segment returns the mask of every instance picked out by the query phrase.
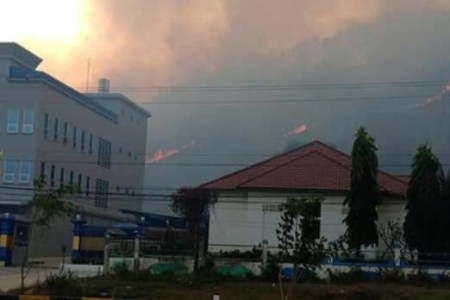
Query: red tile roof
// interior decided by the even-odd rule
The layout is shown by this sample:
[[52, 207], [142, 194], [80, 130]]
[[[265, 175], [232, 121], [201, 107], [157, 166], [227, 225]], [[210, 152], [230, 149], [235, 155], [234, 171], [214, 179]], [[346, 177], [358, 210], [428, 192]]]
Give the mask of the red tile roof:
[[[224, 190], [247, 189], [300, 190], [330, 192], [344, 192], [348, 191], [350, 186], [351, 164], [351, 156], [329, 146], [319, 141], [315, 141], [289, 152], [274, 157], [225, 176], [202, 185], [201, 188], [216, 190]], [[406, 194], [407, 184], [405, 181], [379, 170], [378, 177], [380, 188], [383, 193], [403, 196]]]

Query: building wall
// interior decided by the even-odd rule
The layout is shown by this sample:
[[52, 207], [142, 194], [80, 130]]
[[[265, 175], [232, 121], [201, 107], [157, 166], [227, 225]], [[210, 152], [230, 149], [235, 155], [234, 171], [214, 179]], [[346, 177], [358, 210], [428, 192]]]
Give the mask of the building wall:
[[[70, 175], [73, 171], [73, 183], [78, 185], [78, 177], [81, 173], [82, 179], [80, 188], [83, 193], [75, 199], [82, 205], [95, 205], [96, 179], [106, 180], [109, 184], [109, 192], [122, 195], [109, 195], [108, 208], [116, 209], [125, 208], [135, 210], [141, 210], [141, 198], [135, 195], [143, 192], [144, 169], [148, 114], [122, 95], [114, 94], [110, 100], [115, 104], [110, 106], [107, 98], [103, 103], [103, 110], [117, 113], [117, 123], [82, 104], [77, 97], [84, 97], [83, 95], [71, 92], [69, 87], [44, 80], [34, 80], [33, 75], [28, 79], [7, 81], [9, 65], [21, 65], [9, 57], [15, 53], [10, 48], [15, 46], [0, 44], [0, 74], [5, 76], [0, 78], [0, 150], [3, 150], [3, 157], [0, 157], [0, 171], [4, 166], [4, 159], [17, 158], [16, 168], [18, 173], [21, 160], [25, 158], [32, 161], [30, 176], [31, 180], [27, 184], [5, 183], [0, 177], [0, 188], [8, 188], [10, 193], [0, 193], [0, 204], [9, 204], [29, 201], [31, 195], [22, 190], [18, 192], [11, 189], [14, 188], [32, 187], [32, 180], [38, 177], [41, 171], [41, 162], [45, 163], [45, 174], [49, 183], [51, 166], [55, 166], [55, 186], [60, 185], [61, 170], [64, 169], [64, 183], [70, 183]], [[18, 108], [22, 119], [24, 109], [32, 109], [35, 113], [33, 134], [6, 134], [8, 108]], [[99, 144], [99, 137], [111, 142], [111, 164], [109, 168], [102, 167], [97, 164]], [[73, 127], [77, 127], [77, 146], [72, 148]], [[54, 120], [58, 118], [58, 139], [54, 141]], [[63, 142], [64, 125], [67, 121], [68, 126], [67, 143]], [[48, 137], [44, 136], [45, 115], [48, 115]], [[81, 131], [85, 132], [84, 152], [81, 149]], [[93, 134], [93, 153], [89, 153], [90, 134]], [[96, 93], [88, 97], [95, 98]], [[89, 194], [87, 183], [89, 177]], [[35, 67], [30, 65], [30, 70]]]
[[[236, 250], [244, 251], [250, 250], [266, 239], [269, 243], [269, 248], [276, 249], [278, 243], [276, 233], [276, 229], [280, 220], [281, 214], [277, 209], [277, 205], [283, 203], [290, 197], [299, 197], [303, 194], [288, 193], [290, 194], [251, 192], [247, 193], [237, 192], [223, 192], [218, 194], [217, 202], [211, 210], [210, 215], [209, 242], [209, 251], [214, 252]], [[344, 196], [326, 195], [321, 207], [321, 217], [320, 234], [329, 241], [334, 241], [345, 232], [346, 227], [343, 221], [348, 211], [343, 207]], [[379, 224], [383, 223], [389, 220], [403, 220], [405, 215], [405, 201], [396, 199], [387, 199], [378, 206]]]
[[[50, 185], [51, 166], [55, 166], [54, 185], [56, 189], [61, 183], [70, 184], [70, 173], [73, 172], [73, 184], [78, 185], [78, 175], [82, 174], [81, 193], [70, 199], [80, 207], [80, 211], [89, 223], [107, 225], [124, 220], [124, 216], [117, 211], [122, 208], [140, 211], [141, 199], [133, 195], [142, 192], [146, 146], [147, 124], [148, 114], [121, 95], [118, 96], [117, 104], [109, 108], [100, 104], [91, 98], [77, 92], [48, 75], [34, 70], [40, 60], [25, 49], [15, 44], [0, 43], [0, 154], [0, 212], [8, 212], [14, 214], [24, 214], [27, 202], [33, 198], [33, 182], [41, 173], [41, 162], [45, 163], [45, 174]], [[60, 254], [61, 246], [70, 243], [71, 233], [69, 220], [55, 221], [51, 229], [39, 234], [34, 231], [33, 238], [36, 246], [34, 251], [36, 256], [52, 256]], [[111, 142], [111, 163], [109, 169], [98, 165], [99, 137]], [[95, 206], [96, 179], [106, 180], [109, 184], [107, 208]], [[20, 109], [19, 133], [6, 133], [9, 108]], [[4, 163], [8, 159], [16, 160], [16, 177], [14, 183], [5, 183], [3, 179]], [[34, 111], [34, 130], [30, 135], [22, 132], [23, 113], [26, 108]], [[30, 180], [26, 183], [21, 183], [17, 180], [22, 159], [31, 161]], [[58, 118], [58, 139], [54, 139], [54, 119]], [[72, 146], [74, 126], [77, 128], [76, 148]], [[48, 114], [48, 135], [44, 136], [45, 118]], [[64, 143], [64, 125], [67, 121], [68, 126], [67, 141]], [[93, 151], [89, 154], [89, 142], [91, 133], [93, 137]], [[10, 66], [23, 67], [16, 73], [10, 73]], [[81, 133], [85, 131], [84, 152], [81, 148]], [[64, 172], [63, 182], [60, 181], [62, 168]], [[122, 115], [119, 111], [126, 109], [126, 113]], [[89, 176], [89, 190], [86, 184]], [[110, 195], [118, 192], [122, 195]]]

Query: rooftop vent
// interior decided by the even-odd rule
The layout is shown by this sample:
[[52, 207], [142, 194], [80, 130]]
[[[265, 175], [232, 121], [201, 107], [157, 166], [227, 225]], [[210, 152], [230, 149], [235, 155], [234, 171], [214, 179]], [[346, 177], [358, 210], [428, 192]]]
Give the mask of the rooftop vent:
[[109, 93], [110, 85], [110, 81], [108, 79], [102, 78], [99, 80], [98, 93], [105, 94]]

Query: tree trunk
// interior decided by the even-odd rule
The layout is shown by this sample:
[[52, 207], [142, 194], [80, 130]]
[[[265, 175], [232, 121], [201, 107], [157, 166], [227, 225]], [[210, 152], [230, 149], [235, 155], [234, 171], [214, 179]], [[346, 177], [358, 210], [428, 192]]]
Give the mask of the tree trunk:
[[200, 251], [199, 244], [199, 235], [197, 231], [194, 235], [194, 262], [193, 271], [195, 274], [198, 270], [199, 264], [199, 249]]
[[29, 259], [31, 251], [31, 245], [33, 229], [33, 225], [32, 222], [29, 226], [27, 242], [26, 246], [25, 253], [23, 260], [21, 264], [21, 270], [20, 276], [21, 274], [21, 292], [25, 292], [25, 281], [31, 269], [31, 267], [29, 263]]

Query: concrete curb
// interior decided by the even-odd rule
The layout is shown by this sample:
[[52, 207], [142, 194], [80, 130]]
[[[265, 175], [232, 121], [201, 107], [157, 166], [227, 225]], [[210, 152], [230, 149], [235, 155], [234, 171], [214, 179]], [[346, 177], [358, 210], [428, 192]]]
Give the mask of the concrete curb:
[[71, 297], [61, 296], [39, 295], [20, 295], [0, 294], [0, 300], [113, 300], [113, 298], [88, 297]]

